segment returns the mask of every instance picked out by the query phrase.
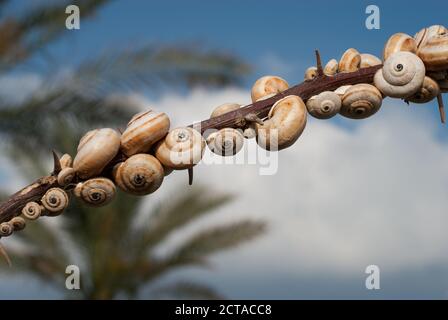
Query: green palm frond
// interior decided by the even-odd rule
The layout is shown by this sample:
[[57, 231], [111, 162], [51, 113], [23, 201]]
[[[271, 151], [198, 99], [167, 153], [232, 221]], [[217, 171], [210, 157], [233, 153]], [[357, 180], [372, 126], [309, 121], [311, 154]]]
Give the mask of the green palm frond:
[[157, 288], [151, 291], [152, 295], [156, 298], [163, 299], [199, 299], [216, 300], [223, 299], [223, 296], [221, 295], [213, 289], [206, 285], [201, 284], [192, 282], [179, 282], [172, 284]]

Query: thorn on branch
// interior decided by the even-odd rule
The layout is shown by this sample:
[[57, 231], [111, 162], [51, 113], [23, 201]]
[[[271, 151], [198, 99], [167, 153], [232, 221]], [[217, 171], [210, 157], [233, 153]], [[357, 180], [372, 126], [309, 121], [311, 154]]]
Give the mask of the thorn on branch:
[[318, 76], [322, 76], [324, 75], [323, 70], [322, 63], [320, 55], [319, 50], [315, 50], [316, 59], [316, 63], [317, 71]]
[[193, 183], [193, 168], [189, 168], [188, 170], [189, 184], [190, 185], [194, 184]]
[[446, 120], [445, 110], [444, 109], [444, 105], [443, 101], [442, 94], [438, 94], [437, 98], [439, 109], [439, 111], [441, 119], [442, 124], [445, 124]]
[[59, 157], [55, 151], [53, 149], [52, 151], [54, 163], [52, 175], [58, 175], [59, 173], [62, 169]]

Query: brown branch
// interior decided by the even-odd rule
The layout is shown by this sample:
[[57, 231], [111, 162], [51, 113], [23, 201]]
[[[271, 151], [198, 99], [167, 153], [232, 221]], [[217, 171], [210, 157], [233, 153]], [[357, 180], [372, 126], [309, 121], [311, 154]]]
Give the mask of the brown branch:
[[[324, 91], [334, 90], [341, 86], [346, 85], [362, 83], [372, 83], [374, 75], [382, 66], [379, 65], [361, 69], [355, 72], [347, 73], [341, 73], [331, 77], [321, 74], [311, 81], [307, 81], [292, 87], [270, 98], [253, 103], [234, 111], [232, 111], [217, 117], [205, 120], [199, 123], [190, 125], [190, 127], [197, 127], [203, 134], [210, 129], [219, 129], [231, 127], [236, 128], [244, 127], [246, 123], [246, 119], [266, 118], [270, 109], [275, 102], [289, 95], [296, 95], [301, 97], [305, 101], [312, 96]], [[22, 209], [28, 202], [40, 200], [47, 190], [53, 187], [60, 187], [55, 176], [60, 169], [58, 157], [54, 154], [55, 163], [52, 175], [43, 177], [11, 196], [7, 201], [0, 205], [0, 223], [8, 221], [15, 216], [20, 215]], [[113, 165], [126, 159], [124, 155], [120, 153], [108, 166], [105, 170], [104, 174], [108, 173]], [[318, 51], [316, 51], [316, 56], [318, 63], [320, 59]], [[189, 180], [192, 181], [192, 173]]]

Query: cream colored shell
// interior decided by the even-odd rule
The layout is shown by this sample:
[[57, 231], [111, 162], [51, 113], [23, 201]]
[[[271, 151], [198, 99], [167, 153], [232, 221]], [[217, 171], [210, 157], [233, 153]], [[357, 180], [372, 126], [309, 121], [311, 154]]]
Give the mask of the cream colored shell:
[[13, 233], [14, 229], [14, 228], [10, 222], [4, 222], [0, 224], [0, 237], [5, 237], [9, 236]]
[[22, 210], [22, 215], [26, 218], [30, 220], [35, 220], [39, 218], [42, 214], [44, 210], [44, 207], [36, 202], [28, 202]]
[[361, 60], [361, 56], [359, 52], [355, 49], [353, 48], [348, 48], [344, 53], [339, 61], [339, 65], [338, 69], [340, 73], [347, 72], [353, 72], [358, 70], [360, 66]]
[[73, 163], [73, 167], [81, 179], [86, 179], [100, 174], [105, 167], [118, 153], [120, 146], [120, 136], [114, 129], [104, 128], [90, 131], [81, 139], [78, 148], [78, 152]]
[[70, 167], [72, 167], [72, 162], [73, 164], [72, 157], [68, 154], [64, 154], [60, 159], [60, 164], [62, 169]]
[[436, 71], [443, 71], [448, 69], [448, 34], [444, 34], [446, 35], [433, 37], [428, 40], [425, 45], [420, 47], [417, 54], [421, 58], [424, 63], [427, 70]]
[[413, 95], [407, 98], [408, 101], [416, 103], [426, 103], [432, 100], [437, 97], [437, 96], [440, 92], [440, 89], [438, 83], [434, 80], [429, 77], [426, 76], [424, 79], [423, 86]]
[[289, 87], [288, 83], [283, 79], [277, 76], [264, 76], [256, 81], [252, 88], [251, 93], [252, 102], [255, 102], [261, 98], [265, 97], [271, 94], [277, 94], [288, 89]]
[[339, 65], [337, 60], [335, 59], [331, 59], [325, 66], [323, 71], [325, 75], [330, 76], [334, 76], [338, 71], [338, 67]]
[[150, 111], [143, 112], [136, 115], [131, 119], [121, 137], [121, 149], [128, 157], [138, 153], [148, 152], [153, 144], [154, 144], [161, 139], [168, 133], [170, 125], [170, 121], [166, 113], [149, 110]]
[[217, 117], [229, 112], [234, 111], [240, 109], [241, 105], [234, 103], [225, 103], [215, 108], [212, 113], [210, 117], [211, 118]]
[[107, 178], [99, 177], [100, 178], [95, 178], [82, 182], [78, 183], [74, 190], [74, 195], [84, 203], [90, 206], [97, 207], [104, 206], [108, 204], [112, 201], [115, 196], [116, 192], [116, 188], [114, 184], [111, 180]]
[[46, 211], [48, 216], [54, 216], [59, 215], [62, 211], [66, 209], [69, 203], [69, 199], [67, 193], [63, 189], [57, 188], [50, 188], [41, 199], [42, 204]]
[[305, 81], [309, 81], [314, 79], [318, 76], [317, 67], [308, 67], [305, 72], [304, 79]]
[[19, 231], [23, 230], [26, 226], [26, 221], [22, 217], [16, 216], [10, 220], [10, 224], [13, 226], [13, 230], [15, 231]]
[[59, 173], [57, 179], [59, 185], [61, 186], [65, 186], [71, 183], [74, 179], [76, 175], [76, 173], [74, 169], [69, 167], [64, 167]]
[[342, 86], [336, 89], [334, 92], [340, 96], [341, 98], [345, 93], [352, 85], [345, 85], [343, 86]]
[[309, 113], [314, 117], [320, 119], [328, 119], [336, 115], [339, 111], [341, 107], [341, 100], [340, 96], [336, 93], [331, 91], [325, 91], [312, 97], [306, 102], [306, 106]]
[[416, 39], [417, 47], [419, 48], [425, 45], [430, 38], [437, 36], [444, 35], [448, 33], [448, 31], [444, 26], [440, 25], [434, 25], [427, 28], [425, 28], [421, 29], [414, 37], [415, 41]]
[[244, 137], [240, 130], [231, 128], [225, 128], [220, 130], [209, 135], [206, 141], [208, 146], [210, 150], [216, 154], [223, 156], [232, 156], [239, 152], [242, 148], [244, 144]]
[[396, 33], [389, 38], [384, 48], [383, 53], [383, 59], [384, 61], [390, 57], [394, 53], [404, 51], [415, 53], [417, 52], [417, 45], [415, 39], [410, 36], [404, 33]]
[[368, 84], [357, 84], [350, 87], [346, 92], [342, 98], [342, 106], [340, 112], [342, 116], [353, 119], [363, 119], [371, 116], [377, 112], [380, 108], [382, 103], [382, 97], [381, 93], [375, 86]]
[[371, 67], [373, 66], [382, 64], [382, 63], [381, 59], [380, 59], [374, 55], [366, 53], [364, 53], [360, 55], [361, 57], [360, 68], [364, 68]]

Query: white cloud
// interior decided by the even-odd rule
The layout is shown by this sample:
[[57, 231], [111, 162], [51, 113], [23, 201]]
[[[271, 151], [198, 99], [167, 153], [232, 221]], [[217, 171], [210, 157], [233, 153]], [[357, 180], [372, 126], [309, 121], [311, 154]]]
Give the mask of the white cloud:
[[32, 93], [41, 86], [42, 82], [41, 78], [38, 74], [32, 73], [26, 73], [24, 74], [18, 74], [8, 75], [0, 77], [0, 96], [8, 102], [15, 103], [19, 103], [21, 102]]

